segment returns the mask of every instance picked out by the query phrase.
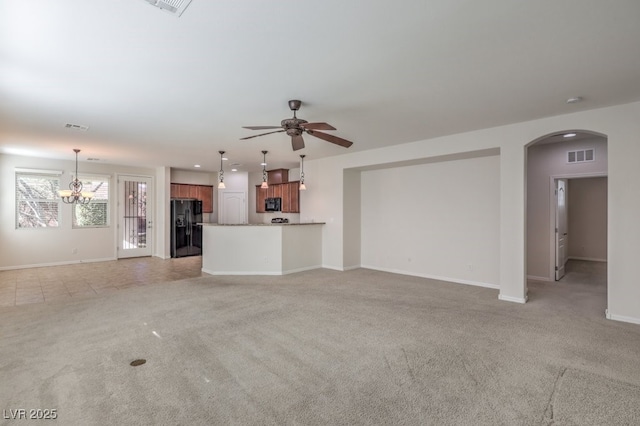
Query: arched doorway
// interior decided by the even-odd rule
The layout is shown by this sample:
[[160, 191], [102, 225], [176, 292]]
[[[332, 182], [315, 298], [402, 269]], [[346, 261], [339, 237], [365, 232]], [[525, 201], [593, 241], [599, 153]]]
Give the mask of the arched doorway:
[[[543, 296], [542, 292], [554, 283], [591, 283], [595, 290], [602, 293], [603, 313], [606, 308], [607, 215], [607, 136], [596, 132], [572, 129], [555, 132], [536, 139], [525, 146], [526, 237], [525, 250], [527, 285], [529, 297]], [[572, 188], [575, 193], [572, 198]]]

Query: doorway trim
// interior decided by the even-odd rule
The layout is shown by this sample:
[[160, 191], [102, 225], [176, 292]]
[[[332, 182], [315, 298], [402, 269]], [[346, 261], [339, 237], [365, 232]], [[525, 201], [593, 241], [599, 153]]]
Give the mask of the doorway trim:
[[218, 191], [218, 203], [219, 207], [218, 212], [218, 223], [223, 224], [227, 223], [228, 218], [226, 217], [225, 208], [225, 201], [227, 195], [237, 195], [241, 194], [243, 199], [242, 224], [248, 223], [247, 218], [247, 214], [248, 210], [247, 205], [247, 191], [237, 191], [231, 190], [229, 191]]
[[[549, 276], [549, 281], [555, 282], [555, 258], [556, 254], [555, 233], [556, 209], [557, 207], [555, 199], [555, 180], [560, 179], [576, 179], [587, 178], [608, 177], [608, 172], [594, 172], [592, 173], [584, 173], [553, 175], [550, 176], [550, 224], [549, 230], [550, 242]], [[607, 241], [609, 239], [607, 231]]]
[[[153, 256], [153, 250], [155, 238], [155, 230], [153, 222], [155, 219], [156, 208], [155, 193], [155, 179], [153, 176], [138, 174], [116, 173], [116, 215], [115, 238], [116, 259], [135, 257], [140, 257]], [[148, 253], [131, 255], [124, 252], [121, 242], [121, 231], [123, 224], [123, 220], [121, 206], [125, 195], [122, 187], [123, 181], [128, 179], [143, 179], [148, 181], [150, 188], [147, 188], [147, 197], [152, 201], [146, 203], [147, 207], [147, 217], [151, 219], [147, 221], [147, 233], [150, 237], [151, 242], [148, 247]]]

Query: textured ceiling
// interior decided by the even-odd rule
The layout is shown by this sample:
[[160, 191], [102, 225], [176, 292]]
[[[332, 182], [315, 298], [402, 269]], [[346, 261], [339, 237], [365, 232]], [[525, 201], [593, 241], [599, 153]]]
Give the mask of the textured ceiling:
[[[264, 148], [270, 168], [295, 166], [303, 153], [307, 160], [583, 110], [640, 100], [640, 0], [563, 0], [519, 1], [478, 0], [335, 1], [194, 0], [179, 18], [149, 5], [145, 0], [26, 0], [22, 1], [0, 0], [0, 152], [73, 160], [72, 148], [82, 148], [81, 161], [91, 156], [107, 163], [192, 169], [196, 162], [211, 172], [219, 168], [218, 150], [226, 150], [231, 163], [242, 163], [241, 170], [258, 170]], [[338, 129], [329, 133], [354, 141], [353, 147], [346, 149], [307, 135], [305, 150], [292, 152], [289, 138], [282, 133], [242, 141], [238, 139], [260, 132], [241, 128], [248, 125], [276, 125], [293, 115], [286, 104], [290, 98], [304, 101], [298, 116], [309, 121], [326, 121]], [[89, 126], [87, 131], [65, 129], [67, 123]], [[567, 105], [566, 98], [582, 95], [584, 102]]]

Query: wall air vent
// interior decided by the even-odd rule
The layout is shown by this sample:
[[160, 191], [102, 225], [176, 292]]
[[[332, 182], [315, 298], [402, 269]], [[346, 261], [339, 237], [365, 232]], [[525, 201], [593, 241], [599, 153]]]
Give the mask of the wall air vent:
[[67, 123], [66, 125], [65, 123], [65, 128], [70, 129], [83, 131], [87, 131], [89, 127], [88, 126], [75, 124]]
[[184, 11], [187, 7], [190, 4], [191, 0], [144, 0], [154, 6], [164, 11], [172, 14], [177, 16], [181, 16]]
[[593, 162], [595, 159], [595, 149], [583, 149], [585, 150], [567, 151], [567, 163], [572, 163]]

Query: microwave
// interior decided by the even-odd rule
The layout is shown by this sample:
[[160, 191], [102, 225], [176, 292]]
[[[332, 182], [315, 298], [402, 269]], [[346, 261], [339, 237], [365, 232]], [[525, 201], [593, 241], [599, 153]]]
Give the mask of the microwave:
[[271, 198], [266, 198], [265, 201], [265, 211], [281, 211], [281, 198], [279, 197], [273, 197]]

